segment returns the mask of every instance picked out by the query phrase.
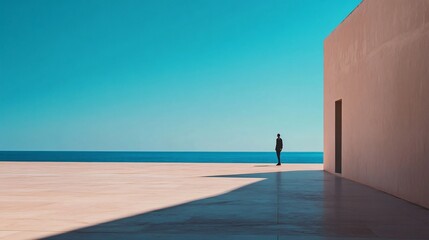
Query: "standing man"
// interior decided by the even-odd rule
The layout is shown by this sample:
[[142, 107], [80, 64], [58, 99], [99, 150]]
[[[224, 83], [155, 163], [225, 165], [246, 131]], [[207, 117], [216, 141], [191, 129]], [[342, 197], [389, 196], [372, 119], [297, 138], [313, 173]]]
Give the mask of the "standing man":
[[275, 150], [277, 155], [278, 161], [277, 165], [275, 166], [279, 166], [281, 165], [280, 158], [280, 154], [282, 150], [283, 146], [283, 142], [281, 138], [280, 139], [280, 134], [277, 134], [276, 145]]

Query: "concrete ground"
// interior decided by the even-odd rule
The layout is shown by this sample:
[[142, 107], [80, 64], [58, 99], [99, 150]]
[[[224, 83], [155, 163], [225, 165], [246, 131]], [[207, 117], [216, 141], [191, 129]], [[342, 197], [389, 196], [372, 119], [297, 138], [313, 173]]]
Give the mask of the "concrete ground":
[[125, 240], [144, 239], [270, 239], [429, 239], [429, 210], [420, 207], [365, 186], [323, 172], [321, 164], [285, 165], [279, 167], [263, 164], [209, 164], [179, 163], [60, 163], [0, 162], [0, 239], [41, 239], [52, 240], [75, 239]]

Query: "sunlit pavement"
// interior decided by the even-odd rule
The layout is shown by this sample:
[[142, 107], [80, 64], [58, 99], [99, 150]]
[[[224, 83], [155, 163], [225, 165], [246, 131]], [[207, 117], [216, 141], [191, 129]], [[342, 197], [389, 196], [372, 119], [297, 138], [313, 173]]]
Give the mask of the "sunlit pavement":
[[124, 163], [24, 163], [1, 162], [0, 167], [0, 239], [125, 239], [334, 239], [429, 239], [429, 211], [425, 209], [368, 187], [324, 173], [320, 164], [287, 164], [280, 167], [264, 164]]

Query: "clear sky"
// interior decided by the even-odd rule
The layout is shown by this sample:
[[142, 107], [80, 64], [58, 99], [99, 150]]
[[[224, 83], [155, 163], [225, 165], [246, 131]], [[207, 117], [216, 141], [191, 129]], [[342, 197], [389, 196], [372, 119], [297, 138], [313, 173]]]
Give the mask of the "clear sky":
[[359, 4], [359, 0], [149, 0], [64, 0], [12, 1], [0, 0], [0, 150], [105, 150], [190, 151], [274, 151], [275, 135], [280, 131], [287, 151], [323, 151], [323, 41], [344, 18]]

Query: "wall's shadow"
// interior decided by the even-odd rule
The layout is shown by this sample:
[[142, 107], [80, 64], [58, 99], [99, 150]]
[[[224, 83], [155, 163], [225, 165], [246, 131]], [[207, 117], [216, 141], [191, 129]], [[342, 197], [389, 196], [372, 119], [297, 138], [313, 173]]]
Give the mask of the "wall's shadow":
[[[147, 239], [262, 239], [327, 239], [322, 236], [337, 237], [363, 237], [376, 238], [380, 235], [373, 231], [371, 224], [393, 225], [406, 223], [412, 219], [414, 224], [429, 223], [428, 211], [383, 193], [353, 182], [342, 179], [321, 171], [293, 171], [287, 172], [264, 173], [213, 177], [248, 177], [265, 179], [260, 181], [218, 196], [195, 201], [184, 204], [111, 221], [44, 238], [44, 240], [60, 240], [71, 239], [100, 240], [119, 239], [124, 240]], [[429, 230], [425, 230], [422, 234], [429, 237]], [[393, 213], [399, 211], [400, 215]]]

